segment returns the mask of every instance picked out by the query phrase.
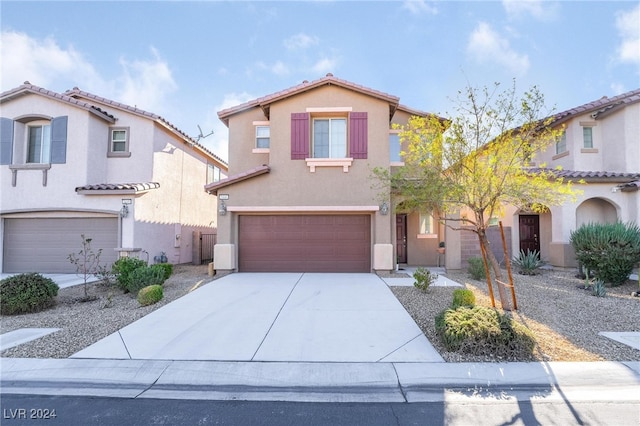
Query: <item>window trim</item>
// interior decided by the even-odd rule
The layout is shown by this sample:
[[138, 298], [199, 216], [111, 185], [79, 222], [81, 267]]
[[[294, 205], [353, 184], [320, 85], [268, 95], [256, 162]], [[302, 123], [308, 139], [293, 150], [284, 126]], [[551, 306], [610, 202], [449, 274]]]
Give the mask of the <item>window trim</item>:
[[[349, 158], [349, 121], [348, 116], [336, 115], [326, 116], [311, 115], [311, 158], [316, 159], [345, 160], [343, 159]], [[315, 134], [316, 122], [317, 120], [329, 121], [329, 157], [316, 157], [315, 153], [316, 149], [316, 132]], [[341, 120], [344, 124], [344, 156], [338, 157], [332, 157], [332, 141], [331, 137], [332, 135], [331, 128], [333, 120]]]
[[[582, 126], [583, 136], [583, 144], [582, 148], [585, 149], [592, 149], [594, 148], [593, 127], [591, 126]], [[587, 145], [587, 132], [586, 134], [587, 128], [589, 131], [589, 141], [590, 143], [588, 147]]]
[[[114, 158], [126, 158], [131, 156], [130, 147], [130, 127], [113, 127], [109, 126], [108, 146], [107, 157]], [[113, 137], [113, 133], [116, 131], [125, 131], [125, 151], [113, 151], [113, 145], [114, 142]]]
[[[418, 233], [417, 238], [436, 238], [437, 236], [434, 230], [435, 221], [432, 213], [423, 212], [419, 212], [418, 225]], [[428, 218], [429, 224], [429, 229], [424, 230], [429, 232], [423, 232], [422, 226], [423, 218]]]
[[[255, 129], [255, 136], [254, 147], [252, 151], [254, 153], [266, 153], [270, 152], [270, 137], [271, 139], [270, 132], [270, 121], [255, 121], [252, 123]], [[268, 147], [258, 147], [258, 140], [259, 139], [258, 132], [258, 128], [267, 128], [269, 131], [268, 143], [269, 145]], [[261, 138], [264, 139], [266, 138]]]
[[[51, 159], [52, 137], [51, 139], [52, 130], [51, 121], [43, 120], [33, 120], [26, 124], [26, 139], [24, 164], [51, 164]], [[37, 128], [41, 129], [39, 155], [39, 161], [30, 161], [31, 153], [31, 139], [32, 131]], [[48, 128], [48, 137], [45, 141], [45, 128]], [[46, 151], [48, 159], [47, 157], [43, 162], [43, 155]]]

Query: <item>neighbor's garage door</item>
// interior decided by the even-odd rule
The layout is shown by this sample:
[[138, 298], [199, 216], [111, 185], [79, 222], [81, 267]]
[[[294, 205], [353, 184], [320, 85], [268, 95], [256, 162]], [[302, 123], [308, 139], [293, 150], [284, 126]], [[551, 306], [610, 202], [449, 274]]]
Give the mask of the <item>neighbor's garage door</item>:
[[371, 264], [371, 246], [370, 215], [284, 215], [256, 216], [244, 215], [239, 217], [239, 271], [244, 272], [370, 272]]
[[96, 253], [102, 247], [101, 263], [109, 266], [117, 259], [117, 254], [114, 249], [117, 245], [117, 233], [118, 229], [117, 218], [16, 218], [4, 220], [4, 245], [3, 249], [4, 257], [3, 272], [75, 273], [76, 269], [66, 257], [71, 253], [77, 253], [81, 248], [82, 241], [81, 234], [92, 239], [91, 246]]

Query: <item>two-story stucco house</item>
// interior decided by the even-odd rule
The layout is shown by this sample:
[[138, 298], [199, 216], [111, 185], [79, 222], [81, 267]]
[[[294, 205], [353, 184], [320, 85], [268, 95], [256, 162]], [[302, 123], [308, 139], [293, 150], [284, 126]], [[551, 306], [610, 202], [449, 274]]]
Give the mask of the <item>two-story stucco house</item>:
[[137, 255], [152, 262], [164, 252], [170, 263], [187, 263], [192, 261], [192, 232], [197, 231], [215, 232], [216, 199], [201, 191], [204, 184], [213, 182], [227, 173], [226, 163], [160, 116], [76, 89], [58, 93], [26, 83], [21, 86], [0, 94], [0, 239], [1, 270], [8, 273], [23, 272], [62, 273], [76, 272], [66, 257], [81, 248], [81, 233], [92, 240], [93, 250], [103, 249], [101, 259], [107, 266], [121, 255]]
[[[560, 140], [546, 151], [537, 153], [533, 159], [532, 167], [559, 168], [556, 174], [572, 182], [579, 193], [576, 202], [567, 202], [559, 206], [552, 206], [547, 213], [540, 214], [507, 206], [502, 217], [494, 219], [502, 220], [511, 256], [516, 255], [521, 250], [538, 250], [543, 260], [556, 267], [576, 267], [575, 254], [569, 242], [571, 233], [582, 225], [590, 222], [611, 223], [616, 221], [640, 223], [640, 118], [640, 88], [611, 98], [605, 97], [554, 115], [550, 125], [563, 128], [564, 132]], [[454, 269], [465, 268], [468, 257], [481, 255], [476, 235], [468, 232], [461, 233], [447, 231], [447, 267]], [[497, 228], [491, 227], [493, 250], [499, 260], [505, 258]]]
[[406, 123], [410, 116], [427, 114], [401, 105], [397, 97], [328, 75], [219, 112], [219, 118], [229, 127], [229, 177], [206, 186], [206, 190], [218, 198], [218, 239], [215, 248], [215, 269], [223, 271], [294, 271], [365, 272], [391, 270], [397, 263], [436, 264], [441, 230], [431, 215], [415, 213], [396, 215], [390, 207], [392, 199], [373, 185], [372, 168], [377, 167], [387, 168], [400, 165], [400, 146], [393, 125]]

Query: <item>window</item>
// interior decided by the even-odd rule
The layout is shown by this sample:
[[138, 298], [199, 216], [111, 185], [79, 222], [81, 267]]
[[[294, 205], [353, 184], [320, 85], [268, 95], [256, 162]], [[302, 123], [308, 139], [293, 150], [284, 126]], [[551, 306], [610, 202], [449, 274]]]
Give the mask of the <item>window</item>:
[[256, 143], [255, 147], [259, 149], [266, 149], [270, 148], [270, 126], [256, 126]]
[[347, 124], [345, 118], [319, 118], [313, 120], [313, 158], [347, 158]]
[[389, 133], [389, 143], [390, 161], [393, 165], [393, 163], [400, 163], [403, 161], [400, 154], [401, 150], [400, 142], [400, 138], [398, 133]]
[[566, 152], [567, 150], [566, 132], [563, 132], [563, 133], [559, 141], [556, 142], [556, 154], [558, 154]]
[[419, 224], [419, 233], [422, 234], [433, 234], [433, 219], [431, 214], [425, 213], [420, 213]]
[[593, 136], [592, 127], [583, 127], [583, 147], [586, 148], [593, 148]]
[[27, 163], [50, 163], [51, 143], [51, 127], [48, 123], [41, 125], [28, 125], [28, 132], [27, 157]]
[[219, 181], [221, 178], [221, 169], [211, 164], [207, 164], [207, 184], [208, 184]]
[[111, 157], [130, 157], [129, 146], [129, 128], [110, 128], [110, 136], [108, 156]]

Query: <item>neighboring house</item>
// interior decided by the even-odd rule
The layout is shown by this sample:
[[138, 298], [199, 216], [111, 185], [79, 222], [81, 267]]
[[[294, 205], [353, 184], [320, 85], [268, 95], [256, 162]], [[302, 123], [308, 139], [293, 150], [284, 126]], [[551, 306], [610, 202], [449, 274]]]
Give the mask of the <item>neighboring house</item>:
[[7, 273], [24, 272], [65, 273], [76, 272], [66, 256], [81, 249], [81, 233], [92, 240], [93, 250], [103, 249], [101, 259], [107, 266], [121, 255], [136, 255], [151, 262], [164, 252], [170, 263], [188, 263], [199, 256], [193, 250], [192, 236], [194, 232], [215, 233], [216, 200], [201, 190], [204, 184], [214, 182], [227, 172], [226, 163], [163, 118], [151, 113], [75, 89], [60, 94], [26, 83], [0, 95], [0, 239], [1, 271]]
[[[551, 127], [564, 126], [564, 134], [558, 142], [545, 152], [537, 153], [533, 159], [532, 167], [561, 168], [556, 174], [574, 183], [574, 188], [582, 191], [575, 202], [568, 202], [560, 206], [550, 208], [549, 212], [540, 214], [507, 207], [502, 217], [494, 219], [503, 222], [510, 256], [516, 255], [521, 250], [538, 250], [543, 260], [556, 267], [576, 267], [575, 254], [569, 242], [571, 233], [582, 225], [590, 222], [609, 223], [617, 221], [640, 223], [640, 128], [640, 88], [611, 98], [606, 97], [554, 115]], [[470, 232], [457, 233], [447, 230], [447, 267], [454, 269], [465, 267], [470, 256], [481, 256], [476, 235]], [[494, 252], [499, 260], [504, 258], [501, 241], [497, 227], [490, 227], [490, 233]]]
[[391, 210], [391, 197], [374, 186], [372, 168], [402, 165], [397, 131], [392, 130], [393, 124], [405, 124], [411, 115], [427, 115], [399, 104], [399, 98], [328, 75], [219, 112], [219, 118], [229, 127], [229, 177], [206, 186], [206, 191], [218, 197], [218, 240], [215, 249], [215, 269], [225, 271], [293, 271], [364, 272], [393, 270], [397, 263], [435, 265], [438, 260], [437, 246], [443, 231], [430, 214], [396, 214]]

